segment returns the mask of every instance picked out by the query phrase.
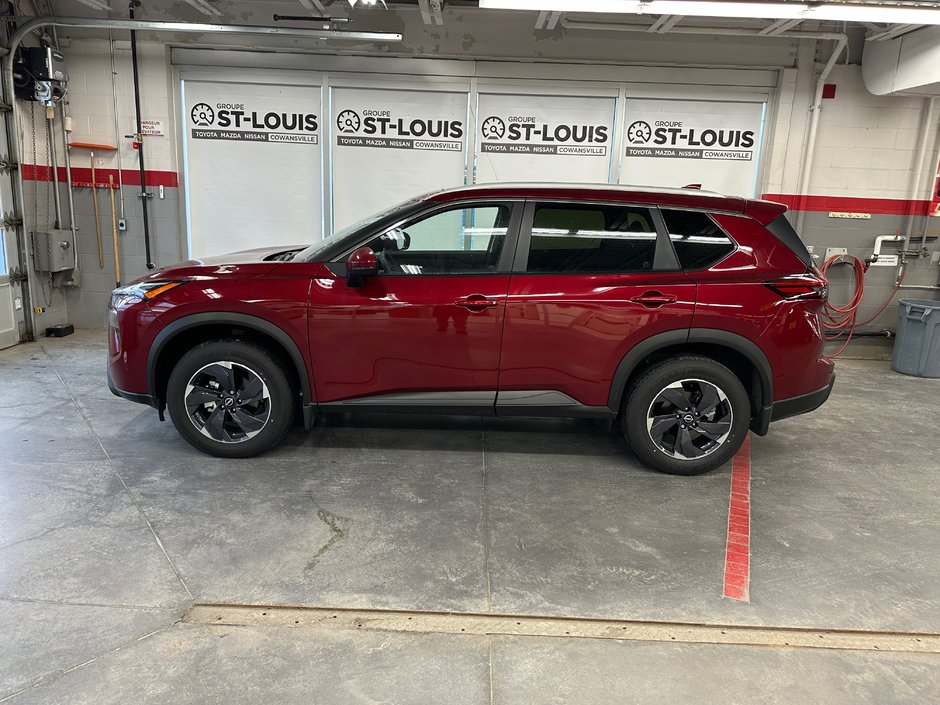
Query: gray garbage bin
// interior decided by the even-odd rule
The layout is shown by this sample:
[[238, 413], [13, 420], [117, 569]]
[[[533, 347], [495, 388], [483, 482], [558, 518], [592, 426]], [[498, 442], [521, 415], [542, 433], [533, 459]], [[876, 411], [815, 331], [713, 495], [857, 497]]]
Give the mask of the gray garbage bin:
[[921, 377], [940, 378], [940, 301], [919, 299], [908, 299], [899, 301], [899, 321], [891, 368], [905, 374]]

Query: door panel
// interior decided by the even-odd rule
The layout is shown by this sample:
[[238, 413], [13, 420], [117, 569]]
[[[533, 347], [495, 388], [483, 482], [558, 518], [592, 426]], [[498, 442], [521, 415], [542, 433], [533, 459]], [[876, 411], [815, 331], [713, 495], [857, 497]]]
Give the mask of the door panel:
[[313, 281], [310, 303], [310, 338], [318, 400], [321, 404], [345, 399], [402, 392], [495, 391], [497, 386], [501, 330], [505, 313], [505, 304], [510, 275], [378, 276], [368, 278], [361, 287], [349, 287], [345, 278], [324, 267]]
[[0, 275], [0, 349], [11, 346], [19, 342], [19, 335], [16, 317], [16, 313], [13, 302], [13, 290], [8, 277], [5, 273]]
[[[622, 358], [638, 342], [660, 332], [689, 327], [695, 305], [695, 287], [682, 272], [609, 275], [513, 275], [509, 290], [499, 382], [499, 392], [519, 390], [558, 390], [587, 406], [603, 406], [607, 404], [611, 381]], [[645, 305], [631, 300], [642, 298], [646, 293], [652, 300]], [[658, 304], [657, 294], [666, 298]]]

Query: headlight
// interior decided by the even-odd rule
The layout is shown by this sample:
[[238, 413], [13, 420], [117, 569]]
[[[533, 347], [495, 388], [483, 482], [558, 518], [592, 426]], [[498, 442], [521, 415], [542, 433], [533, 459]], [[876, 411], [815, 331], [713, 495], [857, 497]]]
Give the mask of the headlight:
[[140, 301], [148, 301], [184, 283], [176, 281], [144, 281], [116, 289], [112, 293], [112, 307], [121, 308]]

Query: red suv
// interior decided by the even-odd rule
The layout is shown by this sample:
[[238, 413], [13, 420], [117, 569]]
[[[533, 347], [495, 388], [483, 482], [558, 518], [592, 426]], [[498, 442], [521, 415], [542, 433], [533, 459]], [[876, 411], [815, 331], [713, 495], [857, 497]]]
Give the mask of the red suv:
[[827, 284], [778, 204], [690, 190], [595, 186], [498, 184], [460, 188], [425, 195], [371, 217], [305, 249], [266, 248], [188, 262], [159, 270], [113, 293], [110, 311], [109, 385], [115, 394], [168, 411], [179, 433], [197, 449], [222, 457], [248, 457], [277, 445], [296, 419], [311, 427], [316, 412], [380, 411], [539, 417], [617, 418], [634, 453], [648, 466], [671, 473], [696, 474], [723, 464], [736, 452], [749, 429], [764, 435], [771, 421], [816, 409], [828, 398], [834, 379], [833, 364], [824, 357], [819, 311], [827, 296]]

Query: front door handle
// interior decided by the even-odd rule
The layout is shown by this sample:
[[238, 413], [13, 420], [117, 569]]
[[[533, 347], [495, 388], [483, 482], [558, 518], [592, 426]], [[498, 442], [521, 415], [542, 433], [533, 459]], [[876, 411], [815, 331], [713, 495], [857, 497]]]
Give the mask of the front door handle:
[[491, 299], [479, 294], [475, 294], [456, 300], [454, 304], [461, 307], [466, 308], [472, 311], [482, 311], [489, 308], [493, 308], [499, 306], [501, 302], [497, 300]]
[[662, 293], [658, 291], [647, 291], [640, 295], [630, 299], [630, 301], [650, 308], [654, 308], [669, 304], [674, 303], [678, 300], [676, 296]]

